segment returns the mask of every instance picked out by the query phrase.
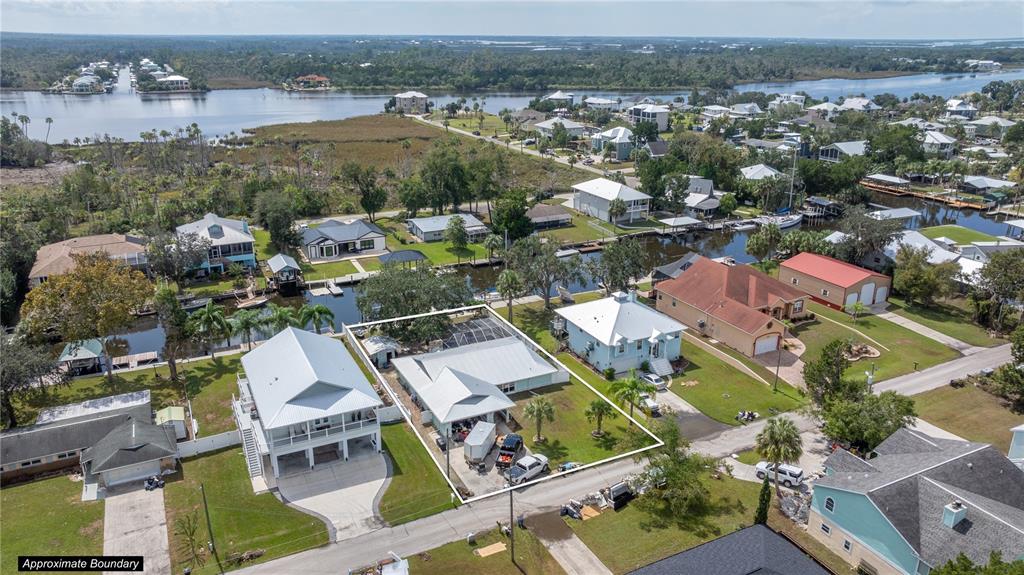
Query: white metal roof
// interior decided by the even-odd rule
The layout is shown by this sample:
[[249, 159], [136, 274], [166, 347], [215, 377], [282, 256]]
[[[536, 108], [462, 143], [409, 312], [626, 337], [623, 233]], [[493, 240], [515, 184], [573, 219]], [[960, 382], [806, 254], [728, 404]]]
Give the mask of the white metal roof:
[[901, 247], [905, 245], [917, 248], [925, 248], [929, 250], [928, 259], [929, 263], [936, 264], [955, 260], [959, 258], [959, 254], [949, 251], [919, 232], [912, 230], [905, 230], [900, 237], [895, 240], [885, 247], [883, 251], [887, 257], [894, 260]]
[[894, 176], [877, 173], [866, 176], [869, 180], [870, 179], [881, 181], [889, 183], [900, 184], [909, 184], [911, 181]]
[[844, 103], [839, 106], [840, 109], [846, 110], [865, 111], [877, 110], [881, 108], [870, 99], [858, 97], [844, 99]]
[[671, 227], [675, 227], [691, 225], [701, 223], [701, 221], [691, 217], [673, 217], [660, 220], [659, 221], [667, 226]]
[[892, 208], [874, 211], [868, 214], [871, 217], [878, 220], [899, 219], [910, 219], [921, 215], [920, 213], [912, 209], [904, 207], [899, 208]]
[[654, 338], [663, 334], [678, 334], [686, 329], [684, 325], [646, 305], [634, 301], [630, 295], [621, 292], [617, 292], [610, 297], [557, 309], [556, 313], [605, 345], [617, 345], [621, 340], [634, 341]]
[[834, 147], [846, 155], [855, 156], [865, 155], [868, 142], [866, 139], [861, 141], [857, 141], [837, 142], [825, 147]]
[[462, 217], [464, 226], [468, 230], [472, 230], [475, 228], [486, 228], [485, 224], [471, 214], [467, 213], [441, 215], [419, 218], [414, 218], [407, 221], [426, 233], [446, 230], [450, 220], [456, 216]]
[[600, 133], [599, 136], [602, 140], [613, 143], [625, 143], [630, 142], [633, 135], [633, 132], [627, 128], [619, 126]]
[[156, 82], [162, 82], [183, 81], [188, 81], [188, 78], [180, 75], [172, 75], [162, 78], [158, 78]]
[[996, 189], [1009, 187], [1013, 187], [1015, 183], [1010, 181], [987, 177], [988, 176], [964, 176], [964, 183], [980, 189]]
[[809, 110], [822, 110], [830, 112], [838, 110], [839, 106], [831, 102], [825, 102], [806, 108]]
[[82, 402], [64, 405], [43, 409], [36, 418], [35, 424], [50, 423], [63, 420], [141, 405], [149, 404], [151, 400], [150, 390], [145, 389], [139, 391], [87, 400]]
[[241, 361], [247, 377], [250, 390], [265, 429], [282, 427], [315, 419], [381, 406], [382, 402], [350, 353], [339, 340], [294, 328], [290, 326], [242, 357]]
[[585, 103], [593, 105], [613, 105], [618, 104], [618, 101], [610, 99], [598, 97], [589, 97], [584, 100]]
[[176, 227], [177, 234], [193, 233], [211, 240], [212, 246], [225, 245], [249, 242], [255, 242], [246, 222], [222, 217], [212, 213], [208, 213], [200, 220]]
[[572, 100], [576, 95], [572, 93], [567, 93], [560, 90], [544, 97], [545, 100]]
[[535, 124], [535, 127], [542, 129], [554, 129], [555, 124], [561, 124], [566, 130], [577, 129], [581, 129], [585, 128], [585, 125], [565, 118], [557, 117]]
[[285, 269], [289, 269], [299, 270], [300, 268], [295, 259], [288, 255], [279, 253], [268, 259], [268, 265], [272, 273], [275, 274]]
[[760, 180], [768, 178], [773, 178], [782, 176], [782, 173], [775, 169], [765, 164], [758, 164], [742, 168], [741, 167], [741, 172], [744, 178], [748, 180]]
[[956, 142], [957, 139], [937, 131], [926, 131], [924, 142], [931, 144], [951, 144]]
[[621, 199], [627, 201], [650, 199], [650, 196], [634, 189], [626, 185], [604, 178], [598, 178], [574, 185], [573, 189], [582, 193], [586, 193], [610, 201], [616, 199]]
[[1008, 226], [1024, 230], [1024, 219], [1018, 219], [1014, 220], [1009, 220], [1005, 222]]
[[426, 94], [416, 91], [408, 91], [401, 93], [397, 94], [393, 97], [398, 98], [404, 98], [402, 99], [411, 98], [427, 98]]
[[992, 124], [996, 124], [1002, 128], [1011, 127], [1017, 124], [1016, 122], [1008, 119], [996, 116], [985, 116], [967, 123], [979, 126], [991, 126]]

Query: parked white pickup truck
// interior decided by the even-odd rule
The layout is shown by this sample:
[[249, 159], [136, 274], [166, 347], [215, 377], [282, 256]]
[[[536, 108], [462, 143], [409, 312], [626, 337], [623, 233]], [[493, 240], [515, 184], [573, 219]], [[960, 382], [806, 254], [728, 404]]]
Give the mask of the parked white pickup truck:
[[519, 485], [536, 477], [549, 470], [549, 461], [547, 457], [541, 454], [528, 455], [520, 459], [511, 467], [507, 473], [508, 478], [510, 485]]

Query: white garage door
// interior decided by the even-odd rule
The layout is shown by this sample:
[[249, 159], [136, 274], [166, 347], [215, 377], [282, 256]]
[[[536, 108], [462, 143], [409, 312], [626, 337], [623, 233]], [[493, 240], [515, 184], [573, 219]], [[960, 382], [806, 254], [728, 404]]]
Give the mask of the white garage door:
[[857, 302], [858, 298], [857, 293], [856, 292], [852, 293], [848, 293], [844, 305], [847, 307], [852, 305]]
[[875, 283], [869, 283], [862, 286], [860, 294], [860, 301], [865, 305], [870, 305], [874, 302], [875, 288]]
[[103, 474], [105, 483], [109, 486], [132, 481], [141, 481], [154, 475], [160, 475], [160, 460], [153, 461], [111, 470]]
[[770, 334], [761, 337], [755, 341], [754, 351], [755, 355], [759, 355], [765, 353], [778, 350], [779, 334]]
[[880, 303], [886, 301], [888, 288], [884, 286], [880, 287], [876, 290], [874, 303]]

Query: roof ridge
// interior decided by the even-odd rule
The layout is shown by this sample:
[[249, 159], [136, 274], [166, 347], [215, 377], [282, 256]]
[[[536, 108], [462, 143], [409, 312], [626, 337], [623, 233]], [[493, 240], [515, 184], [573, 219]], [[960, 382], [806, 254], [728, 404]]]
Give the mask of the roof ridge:
[[919, 476], [924, 473], [931, 470], [966, 456], [977, 452], [991, 446], [988, 444], [981, 444], [979, 447], [963, 453], [954, 456], [932, 465], [905, 475], [893, 480], [873, 488], [865, 491], [865, 495], [871, 493], [912, 477]]

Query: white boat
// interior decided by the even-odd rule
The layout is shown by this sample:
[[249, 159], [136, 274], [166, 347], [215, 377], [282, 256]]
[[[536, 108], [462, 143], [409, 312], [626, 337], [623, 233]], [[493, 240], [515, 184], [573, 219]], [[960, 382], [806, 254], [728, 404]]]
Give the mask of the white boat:
[[803, 214], [799, 213], [793, 214], [769, 216], [762, 216], [755, 219], [755, 223], [762, 226], [764, 225], [773, 224], [777, 225], [780, 229], [784, 229], [797, 226], [802, 222]]
[[734, 225], [731, 228], [735, 231], [745, 231], [753, 229], [757, 227], [753, 222], [745, 221]]
[[555, 256], [558, 258], [569, 257], [580, 254], [579, 250], [575, 249], [563, 249], [555, 252]]

